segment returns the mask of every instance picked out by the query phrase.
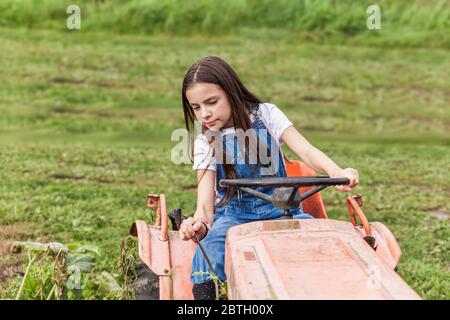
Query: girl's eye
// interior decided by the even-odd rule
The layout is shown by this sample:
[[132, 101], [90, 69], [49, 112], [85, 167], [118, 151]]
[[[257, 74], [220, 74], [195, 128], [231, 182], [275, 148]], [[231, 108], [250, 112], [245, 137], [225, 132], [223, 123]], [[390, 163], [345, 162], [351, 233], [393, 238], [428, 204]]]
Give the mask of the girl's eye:
[[208, 104], [213, 105], [217, 102], [217, 100], [213, 101], [208, 102], [210, 103]]
[[192, 107], [193, 111], [196, 111], [200, 109], [199, 107]]

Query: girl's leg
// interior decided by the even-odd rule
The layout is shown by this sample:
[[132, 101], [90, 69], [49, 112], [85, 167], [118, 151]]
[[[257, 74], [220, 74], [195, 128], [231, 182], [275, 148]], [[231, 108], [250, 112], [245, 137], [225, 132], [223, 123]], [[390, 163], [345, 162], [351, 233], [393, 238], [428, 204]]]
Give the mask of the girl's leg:
[[[244, 223], [242, 221], [234, 217], [228, 216], [223, 216], [214, 222], [212, 227], [205, 238], [201, 242], [211, 262], [217, 277], [222, 281], [225, 282], [226, 278], [224, 270], [225, 242], [228, 229], [233, 226]], [[204, 256], [199, 247], [197, 247], [193, 259], [191, 280], [194, 285], [211, 280], [213, 275]]]
[[307, 213], [300, 213], [302, 214], [294, 215], [293, 214], [293, 218], [296, 219], [313, 219], [315, 218], [311, 215]]

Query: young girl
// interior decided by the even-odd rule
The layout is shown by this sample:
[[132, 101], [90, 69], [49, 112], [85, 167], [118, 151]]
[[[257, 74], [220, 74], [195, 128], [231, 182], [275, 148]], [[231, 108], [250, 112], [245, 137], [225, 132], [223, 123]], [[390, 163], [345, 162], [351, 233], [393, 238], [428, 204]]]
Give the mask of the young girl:
[[[240, 178], [252, 178], [272, 176], [286, 177], [285, 163], [280, 146], [283, 142], [307, 165], [316, 171], [334, 177], [344, 177], [349, 179], [349, 185], [335, 187], [342, 191], [349, 191], [359, 183], [358, 172], [353, 168], [342, 169], [323, 153], [312, 145], [294, 128], [292, 124], [279, 108], [269, 103], [263, 103], [244, 86], [235, 72], [226, 62], [217, 57], [207, 57], [201, 59], [188, 70], [183, 81], [182, 94], [183, 108], [187, 130], [193, 130], [195, 120], [202, 124], [202, 133], [195, 137], [194, 146], [194, 168], [197, 172], [198, 189], [197, 198], [197, 208], [194, 216], [184, 220], [180, 227], [180, 237], [184, 240], [200, 240], [219, 279], [225, 282], [224, 263], [225, 237], [229, 228], [236, 225], [258, 220], [279, 219], [284, 211], [276, 208], [271, 203], [248, 194], [239, 194], [230, 188], [221, 188], [218, 183], [221, 179]], [[215, 299], [215, 287], [210, 275], [212, 271], [198, 246], [193, 259], [191, 279], [195, 299]], [[258, 155], [253, 163], [245, 157], [245, 145], [236, 137], [238, 132], [253, 132], [258, 142], [262, 141], [269, 157], [269, 164]], [[295, 218], [313, 218], [308, 214], [304, 214], [301, 207], [292, 212]], [[269, 194], [273, 194], [274, 188], [260, 187], [256, 190]], [[252, 149], [257, 150], [254, 143], [250, 143]]]

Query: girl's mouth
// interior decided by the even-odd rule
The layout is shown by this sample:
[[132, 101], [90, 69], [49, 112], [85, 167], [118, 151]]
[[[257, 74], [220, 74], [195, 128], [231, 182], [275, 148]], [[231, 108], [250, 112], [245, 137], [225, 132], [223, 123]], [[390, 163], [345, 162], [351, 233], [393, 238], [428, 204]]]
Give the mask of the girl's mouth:
[[216, 122], [216, 120], [212, 121], [205, 123], [205, 125], [209, 127], [215, 124]]

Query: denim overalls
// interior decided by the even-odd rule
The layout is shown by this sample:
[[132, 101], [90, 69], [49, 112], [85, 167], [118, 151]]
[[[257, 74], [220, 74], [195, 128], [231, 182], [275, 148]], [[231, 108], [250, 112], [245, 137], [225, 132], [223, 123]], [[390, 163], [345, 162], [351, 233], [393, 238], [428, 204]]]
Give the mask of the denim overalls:
[[[246, 193], [238, 194], [236, 191], [228, 203], [220, 207], [216, 205], [213, 224], [211, 229], [206, 236], [201, 242], [206, 251], [216, 273], [218, 277], [221, 281], [226, 281], [224, 270], [225, 244], [226, 236], [228, 229], [233, 226], [254, 221], [279, 219], [283, 213], [283, 210], [275, 208], [272, 203], [266, 201]], [[267, 175], [262, 175], [262, 165], [258, 164], [241, 164], [243, 161], [238, 161], [241, 156], [238, 150], [237, 138], [235, 133], [230, 133], [228, 137], [223, 136], [223, 143], [225, 151], [233, 155], [233, 163], [237, 178], [248, 178], [267, 177]], [[192, 283], [195, 284], [207, 281], [211, 279], [211, 272], [201, 250], [197, 246], [193, 259], [191, 279]], [[269, 133], [261, 119], [256, 115], [251, 127], [255, 129], [258, 139], [262, 139], [267, 145], [267, 147], [270, 151], [272, 144], [277, 143], [273, 137]], [[220, 200], [224, 197], [226, 190], [218, 185], [219, 180], [227, 178], [222, 164], [216, 164], [216, 195]], [[274, 149], [278, 154], [278, 162], [276, 174], [270, 175], [273, 176], [283, 177], [287, 176], [280, 147], [278, 146]], [[291, 210], [292, 214], [296, 219], [313, 218], [311, 215], [303, 213], [301, 205], [298, 209]], [[276, 188], [264, 187], [252, 188], [270, 195], [271, 195]]]

